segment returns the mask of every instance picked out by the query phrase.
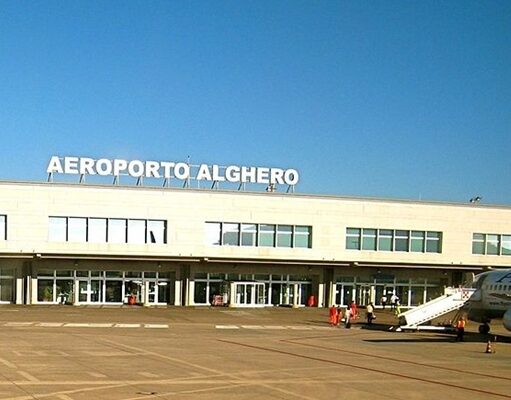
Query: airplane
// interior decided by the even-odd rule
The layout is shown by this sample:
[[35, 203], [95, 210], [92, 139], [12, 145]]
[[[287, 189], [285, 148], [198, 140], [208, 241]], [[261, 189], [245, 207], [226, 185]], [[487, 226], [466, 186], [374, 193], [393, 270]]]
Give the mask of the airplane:
[[466, 306], [468, 310], [468, 319], [482, 324], [479, 327], [479, 332], [485, 334], [489, 333], [491, 320], [495, 318], [502, 318], [504, 327], [511, 332], [511, 269], [504, 270], [492, 270], [476, 275], [471, 285], [476, 290], [469, 299]]

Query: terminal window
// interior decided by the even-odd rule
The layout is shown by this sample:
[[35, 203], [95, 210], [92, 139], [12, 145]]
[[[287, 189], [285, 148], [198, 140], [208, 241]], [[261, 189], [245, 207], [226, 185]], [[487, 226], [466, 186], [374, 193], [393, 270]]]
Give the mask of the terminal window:
[[166, 244], [166, 221], [162, 220], [129, 219], [119, 218], [72, 217], [49, 216], [48, 235], [48, 240], [52, 242], [70, 242], [81, 243], [85, 242], [94, 243], [116, 243], [139, 244]]
[[312, 227], [301, 225], [287, 225], [267, 224], [220, 222], [205, 222], [205, 242], [207, 245], [222, 246], [242, 246], [265, 247], [304, 248], [312, 248]]
[[6, 224], [7, 216], [5, 215], [0, 215], [0, 240], [6, 240], [7, 238], [7, 222]]
[[511, 255], [511, 234], [495, 234], [477, 233], [473, 233], [472, 244], [472, 254], [477, 255]]
[[432, 231], [417, 231], [386, 229], [348, 227], [346, 230], [346, 241], [345, 246], [347, 250], [381, 251], [412, 252], [441, 253], [442, 232]]

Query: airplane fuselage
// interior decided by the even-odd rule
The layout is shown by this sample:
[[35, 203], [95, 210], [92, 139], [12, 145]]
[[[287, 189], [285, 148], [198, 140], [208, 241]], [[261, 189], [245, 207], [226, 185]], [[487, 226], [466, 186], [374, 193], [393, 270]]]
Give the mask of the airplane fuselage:
[[503, 318], [503, 322], [506, 329], [511, 330], [511, 269], [499, 270], [485, 272], [476, 276], [472, 285], [477, 290], [471, 297], [468, 304], [468, 318], [474, 321], [484, 323], [488, 323], [494, 318]]

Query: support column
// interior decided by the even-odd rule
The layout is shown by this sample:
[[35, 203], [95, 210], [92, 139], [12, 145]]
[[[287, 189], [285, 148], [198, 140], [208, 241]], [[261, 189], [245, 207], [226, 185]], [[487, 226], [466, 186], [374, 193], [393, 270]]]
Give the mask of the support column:
[[72, 304], [76, 306], [77, 305], [79, 304], [79, 283], [77, 279], [75, 279], [73, 283], [73, 295]]
[[30, 304], [37, 304], [37, 278], [35, 278], [31, 277], [30, 280], [31, 281], [29, 286], [30, 288], [30, 300], [31, 298]]
[[188, 306], [193, 305], [194, 303], [193, 295], [194, 291], [194, 281], [189, 279], [190, 278], [186, 278], [185, 283], [186, 281], [185, 288], [185, 300], [186, 298], [185, 305]]
[[143, 305], [145, 306], [149, 306], [149, 281], [145, 281], [143, 284], [142, 288], [143, 294], [142, 292]]
[[294, 286], [293, 289], [294, 293], [293, 300], [293, 308], [298, 308], [299, 288], [299, 285], [295, 283], [295, 284], [292, 285]]
[[236, 287], [235, 283], [231, 282], [230, 285], [230, 292], [229, 307], [236, 307]]
[[325, 292], [325, 285], [324, 283], [320, 283], [318, 286], [318, 300], [317, 307], [319, 308], [324, 307], [325, 299], [324, 300]]
[[174, 284], [174, 293], [175, 291], [174, 300], [174, 305], [177, 306], [181, 306], [182, 304], [182, 300], [181, 302], [182, 296], [182, 287], [183, 281], [181, 280], [176, 280]]
[[15, 279], [16, 283], [15, 294], [16, 292], [15, 304], [23, 304], [23, 277], [18, 277], [16, 278]]

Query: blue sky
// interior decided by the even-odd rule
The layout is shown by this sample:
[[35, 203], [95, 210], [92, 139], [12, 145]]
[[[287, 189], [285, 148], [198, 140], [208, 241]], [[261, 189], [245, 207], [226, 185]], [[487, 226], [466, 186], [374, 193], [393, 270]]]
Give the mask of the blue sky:
[[0, 180], [46, 180], [46, 166], [51, 155], [185, 161], [226, 165], [266, 166], [298, 169], [301, 177], [296, 192], [465, 202], [474, 195], [482, 196], [484, 203], [511, 204], [511, 1], [247, 1], [0, 1], [0, 136], [2, 140]]

